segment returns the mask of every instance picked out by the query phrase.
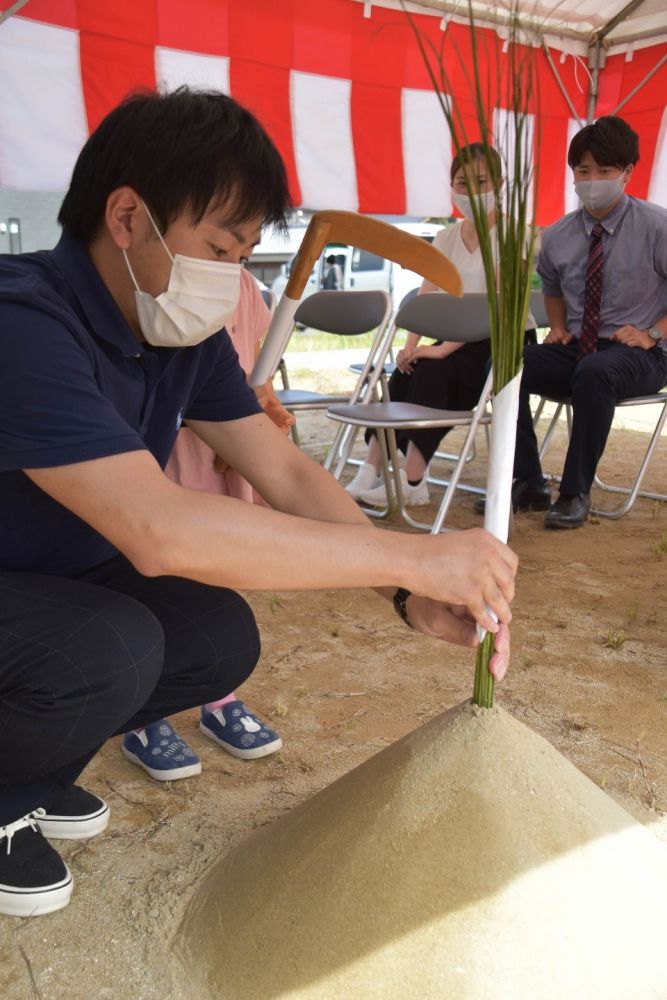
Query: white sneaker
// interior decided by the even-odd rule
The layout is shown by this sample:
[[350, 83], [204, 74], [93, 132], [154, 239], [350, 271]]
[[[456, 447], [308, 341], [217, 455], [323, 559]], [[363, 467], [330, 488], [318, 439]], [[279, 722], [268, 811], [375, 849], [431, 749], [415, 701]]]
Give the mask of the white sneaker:
[[353, 499], [358, 499], [360, 493], [372, 490], [382, 484], [382, 476], [377, 474], [374, 466], [370, 463], [364, 462], [359, 468], [353, 480], [345, 486], [345, 489]]
[[[405, 470], [400, 468], [400, 474], [404, 500], [406, 506], [424, 506], [430, 504], [430, 497], [425, 475], [420, 483], [414, 486], [409, 484]], [[385, 485], [382, 481], [381, 484], [373, 489], [360, 493], [357, 498], [364, 505], [375, 507], [386, 507], [388, 502]]]

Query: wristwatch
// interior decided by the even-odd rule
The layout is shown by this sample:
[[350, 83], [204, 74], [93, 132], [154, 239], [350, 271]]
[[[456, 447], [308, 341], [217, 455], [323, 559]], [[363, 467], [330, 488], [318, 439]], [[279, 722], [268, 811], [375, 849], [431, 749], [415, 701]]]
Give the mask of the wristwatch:
[[406, 603], [409, 596], [411, 596], [411, 592], [404, 588], [398, 588], [393, 597], [393, 602], [395, 611], [410, 628], [415, 628], [410, 622], [408, 616]]
[[649, 328], [647, 332], [649, 336], [656, 344], [660, 342], [663, 338], [663, 333], [660, 327], [654, 325]]

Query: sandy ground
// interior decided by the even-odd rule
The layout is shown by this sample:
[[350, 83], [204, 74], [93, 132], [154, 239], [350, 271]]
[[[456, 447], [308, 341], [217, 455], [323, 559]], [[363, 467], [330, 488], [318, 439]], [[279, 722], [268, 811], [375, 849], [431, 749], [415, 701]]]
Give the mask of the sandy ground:
[[[411, 633], [375, 595], [361, 591], [250, 595], [263, 635], [262, 661], [242, 695], [283, 734], [284, 751], [261, 761], [241, 763], [199, 734], [194, 711], [176, 718], [176, 726], [203, 758], [203, 774], [197, 778], [160, 786], [120, 755], [118, 740], [110, 741], [85, 773], [85, 785], [109, 801], [113, 815], [107, 833], [89, 842], [63, 844], [62, 852], [75, 876], [73, 902], [62, 912], [24, 922], [0, 916], [0, 996], [5, 1000], [83, 1000], [130, 997], [134, 1000], [172, 999], [170, 942], [194, 887], [209, 867], [250, 831], [268, 823], [402, 735], [471, 695], [473, 655]], [[623, 807], [667, 842], [667, 677], [664, 624], [667, 508], [658, 502], [639, 500], [630, 514], [618, 522], [595, 518], [578, 532], [546, 533], [539, 513], [516, 517], [511, 542], [522, 559], [514, 611], [512, 669], [496, 698], [507, 711], [542, 735]], [[610, 477], [627, 474], [647, 441], [645, 431], [613, 432], [602, 465]], [[299, 419], [304, 447], [320, 458], [332, 431], [321, 414]], [[647, 488], [667, 490], [665, 443], [662, 439], [647, 480]], [[468, 495], [456, 502], [449, 523], [462, 528], [477, 524]], [[479, 458], [469, 470], [468, 481], [483, 482], [485, 449], [481, 442]], [[546, 465], [559, 472], [564, 438], [561, 431]]]

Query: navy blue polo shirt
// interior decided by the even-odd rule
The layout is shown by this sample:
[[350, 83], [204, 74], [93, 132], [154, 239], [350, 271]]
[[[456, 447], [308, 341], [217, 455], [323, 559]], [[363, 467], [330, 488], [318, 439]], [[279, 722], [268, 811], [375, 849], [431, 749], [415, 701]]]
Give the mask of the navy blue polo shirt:
[[21, 470], [25, 468], [55, 467], [138, 450], [148, 449], [164, 468], [183, 418], [224, 422], [262, 412], [252, 390], [248, 387], [235, 350], [225, 329], [193, 348], [156, 348], [140, 343], [123, 316], [83, 246], [65, 232], [54, 250], [14, 256], [0, 255], [0, 568], [74, 576], [116, 555], [116, 550], [104, 537], [42, 491]]

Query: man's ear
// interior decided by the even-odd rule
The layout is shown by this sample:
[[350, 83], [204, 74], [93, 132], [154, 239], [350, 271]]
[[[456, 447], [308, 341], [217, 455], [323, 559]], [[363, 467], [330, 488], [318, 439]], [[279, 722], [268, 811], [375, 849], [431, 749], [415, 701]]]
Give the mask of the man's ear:
[[146, 215], [142, 200], [135, 190], [127, 185], [113, 190], [107, 200], [105, 215], [105, 224], [112, 239], [119, 248], [127, 250], [143, 231], [145, 227]]

